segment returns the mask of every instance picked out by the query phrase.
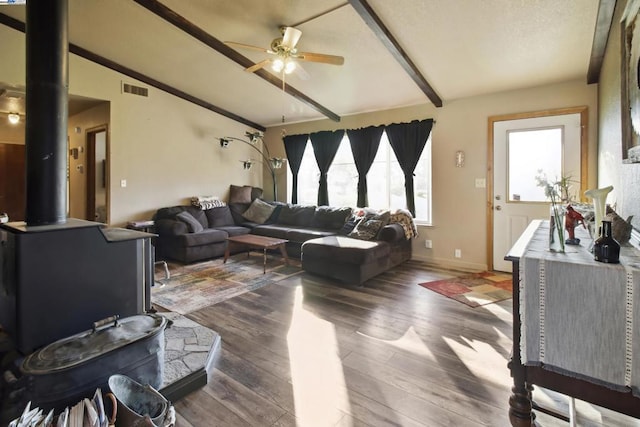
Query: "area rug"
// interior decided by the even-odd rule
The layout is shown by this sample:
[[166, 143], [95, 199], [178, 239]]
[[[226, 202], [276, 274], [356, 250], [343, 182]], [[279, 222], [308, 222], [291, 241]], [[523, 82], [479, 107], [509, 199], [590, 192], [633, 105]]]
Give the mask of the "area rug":
[[219, 259], [188, 265], [169, 264], [170, 278], [164, 278], [163, 274], [156, 274], [156, 284], [152, 289], [151, 296], [152, 304], [157, 305], [167, 310], [183, 314], [187, 314], [207, 306], [213, 305], [243, 293], [248, 292], [279, 281], [297, 274], [302, 271], [299, 260], [289, 260], [289, 265], [285, 265], [280, 257], [268, 256], [266, 271], [263, 275], [263, 261], [262, 254], [252, 254], [248, 257], [245, 253], [233, 255], [225, 264]]
[[463, 303], [473, 308], [512, 298], [512, 276], [504, 273], [490, 272], [486, 272], [475, 273], [443, 280], [421, 283], [419, 285], [447, 297]]

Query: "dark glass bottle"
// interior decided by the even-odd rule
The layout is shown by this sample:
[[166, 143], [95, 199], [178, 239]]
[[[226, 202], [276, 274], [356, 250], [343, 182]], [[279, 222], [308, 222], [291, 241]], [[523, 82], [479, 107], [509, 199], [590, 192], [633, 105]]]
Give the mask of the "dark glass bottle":
[[594, 243], [593, 251], [595, 260], [597, 261], [609, 263], [619, 263], [620, 245], [612, 236], [611, 221], [603, 220], [602, 223], [601, 235]]

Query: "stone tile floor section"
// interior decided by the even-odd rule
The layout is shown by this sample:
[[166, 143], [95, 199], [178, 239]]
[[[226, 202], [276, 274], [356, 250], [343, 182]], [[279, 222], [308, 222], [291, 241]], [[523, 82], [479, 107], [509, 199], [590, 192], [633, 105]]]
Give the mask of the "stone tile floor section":
[[158, 312], [163, 316], [174, 323], [165, 330], [165, 359], [163, 383], [161, 389], [186, 376], [206, 366], [212, 346], [220, 338], [216, 332], [197, 323], [177, 313], [171, 312]]

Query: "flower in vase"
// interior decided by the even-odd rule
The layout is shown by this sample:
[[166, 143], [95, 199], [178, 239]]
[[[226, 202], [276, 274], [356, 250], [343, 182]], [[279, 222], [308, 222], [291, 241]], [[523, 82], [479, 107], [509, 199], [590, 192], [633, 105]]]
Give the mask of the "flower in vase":
[[565, 248], [563, 210], [563, 206], [558, 203], [562, 201], [563, 190], [568, 198], [568, 192], [570, 177], [564, 177], [560, 180], [553, 181], [549, 181], [546, 175], [542, 170], [538, 170], [538, 173], [535, 178], [537, 186], [544, 188], [545, 196], [551, 201], [550, 218], [550, 236], [549, 243], [551, 248], [555, 247], [557, 251], [564, 252]]

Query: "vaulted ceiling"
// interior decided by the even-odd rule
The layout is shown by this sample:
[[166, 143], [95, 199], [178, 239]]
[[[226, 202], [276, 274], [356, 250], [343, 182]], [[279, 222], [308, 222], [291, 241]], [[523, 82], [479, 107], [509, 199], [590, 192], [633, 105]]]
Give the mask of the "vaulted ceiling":
[[[69, 0], [69, 37], [72, 52], [140, 79], [144, 86], [155, 86], [257, 128], [328, 117], [338, 121], [344, 115], [428, 103], [440, 106], [459, 98], [578, 79], [596, 81], [615, 0], [351, 0], [160, 0]], [[243, 69], [270, 56], [266, 53], [245, 49], [232, 49], [221, 42], [232, 41], [268, 48], [282, 25], [294, 26], [303, 32], [297, 47], [301, 51], [343, 56], [346, 62], [341, 66], [310, 62], [302, 62], [309, 79], [303, 79], [296, 73], [284, 76], [286, 85], [283, 93], [282, 74], [266, 68], [257, 73], [247, 73]], [[2, 6], [0, 10], [0, 24], [21, 31], [25, 20], [25, 6]]]

